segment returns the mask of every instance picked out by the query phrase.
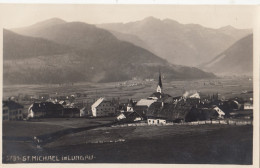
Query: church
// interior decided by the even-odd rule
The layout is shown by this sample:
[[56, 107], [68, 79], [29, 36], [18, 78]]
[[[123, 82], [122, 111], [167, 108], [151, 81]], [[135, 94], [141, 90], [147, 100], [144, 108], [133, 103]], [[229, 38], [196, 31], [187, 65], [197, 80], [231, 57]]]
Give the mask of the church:
[[134, 108], [134, 110], [140, 114], [144, 115], [146, 116], [148, 108], [153, 104], [156, 103], [161, 102], [159, 103], [164, 104], [164, 102], [172, 102], [173, 100], [171, 96], [163, 92], [163, 86], [162, 81], [161, 72], [159, 72], [159, 76], [158, 83], [156, 90], [156, 92], [152, 93], [149, 97], [142, 99], [139, 100], [136, 104]]
[[151, 99], [159, 101], [164, 101], [170, 97], [172, 96], [169, 95], [164, 93], [163, 90], [162, 80], [161, 76], [161, 72], [159, 70], [159, 76], [158, 83], [157, 87], [156, 92], [155, 92], [148, 97], [148, 99]]

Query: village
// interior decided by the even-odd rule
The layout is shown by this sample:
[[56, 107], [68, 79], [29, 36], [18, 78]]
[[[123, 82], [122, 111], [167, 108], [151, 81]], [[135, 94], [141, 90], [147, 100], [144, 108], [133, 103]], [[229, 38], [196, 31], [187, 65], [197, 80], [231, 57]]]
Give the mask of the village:
[[[246, 98], [234, 97], [228, 99], [224, 99], [219, 96], [219, 93], [205, 94], [195, 90], [189, 91], [185, 91], [181, 96], [173, 97], [167, 93], [167, 89], [164, 89], [161, 74], [159, 73], [158, 83], [155, 92], [148, 97], [137, 100], [133, 98], [121, 101], [119, 97], [110, 99], [102, 96], [91, 101], [80, 101], [80, 98], [88, 96], [84, 93], [77, 93], [65, 96], [56, 95], [52, 96], [44, 93], [38, 95], [38, 97], [11, 97], [7, 100], [3, 100], [3, 120], [4, 122], [16, 120], [27, 121], [44, 118], [94, 118], [113, 117], [117, 122], [117, 124], [132, 123], [145, 123], [149, 125], [166, 125], [170, 123], [185, 123], [197, 121], [205, 121], [235, 119], [250, 121], [253, 119], [253, 97]], [[139, 84], [134, 83], [130, 83], [129, 86], [134, 86]], [[242, 89], [241, 94], [249, 93], [247, 91], [243, 91]], [[118, 86], [127, 84], [125, 81], [124, 83], [118, 84]]]

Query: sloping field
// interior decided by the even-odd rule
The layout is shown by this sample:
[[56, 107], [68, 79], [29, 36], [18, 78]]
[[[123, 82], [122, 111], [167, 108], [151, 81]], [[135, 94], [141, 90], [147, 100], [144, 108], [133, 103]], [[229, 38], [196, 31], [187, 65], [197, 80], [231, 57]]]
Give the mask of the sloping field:
[[[252, 126], [230, 126], [208, 125], [190, 126], [143, 127], [105, 128], [100, 128], [62, 137], [56, 141], [49, 144], [42, 148], [37, 149], [31, 145], [11, 142], [4, 142], [3, 152], [4, 156], [13, 155], [38, 155], [42, 156], [46, 155], [63, 156], [78, 156], [93, 155], [95, 159], [82, 161], [78, 160], [61, 162], [67, 162], [102, 163], [164, 163], [187, 164], [252, 164]], [[11, 150], [12, 148], [20, 149], [22, 150]]]

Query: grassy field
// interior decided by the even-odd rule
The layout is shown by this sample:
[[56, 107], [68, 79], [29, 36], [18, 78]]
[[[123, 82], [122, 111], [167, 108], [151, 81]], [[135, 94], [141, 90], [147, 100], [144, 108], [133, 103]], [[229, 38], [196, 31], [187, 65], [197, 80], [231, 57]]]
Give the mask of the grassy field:
[[[93, 155], [95, 159], [84, 161], [63, 161], [66, 162], [103, 163], [165, 163], [188, 164], [252, 164], [252, 126], [231, 126], [209, 125], [189, 126], [179, 125], [181, 126], [149, 127], [147, 126], [141, 127], [107, 128], [100, 128], [87, 131], [62, 137], [56, 141], [48, 144], [40, 149], [36, 149], [33, 145], [28, 143], [10, 142], [4, 141], [3, 151], [5, 156], [12, 155], [54, 155], [61, 156], [68, 155], [72, 156], [77, 155]], [[119, 142], [115, 142], [118, 138], [126, 140]], [[98, 141], [103, 141], [103, 143], [95, 143]]]
[[152, 126], [130, 127], [119, 127], [99, 128], [74, 134], [67, 135], [53, 142], [46, 145], [45, 147], [50, 147], [65, 146], [69, 144], [78, 145], [82, 144], [95, 143], [117, 142], [120, 138], [126, 141], [132, 140], [149, 139], [162, 139], [165, 137], [177, 136], [185, 134], [190, 135], [198, 133], [205, 133], [216, 130], [230, 128], [233, 126], [221, 125], [211, 125], [191, 126], [187, 126], [179, 125], [181, 126], [174, 125], [176, 126]]
[[91, 119], [81, 118], [49, 118], [41, 119], [37, 120], [37, 119], [30, 121], [19, 121], [3, 122], [3, 136], [18, 137], [30, 137], [37, 136], [54, 132], [62, 130], [69, 128], [75, 128], [91, 126], [95, 126], [112, 122], [115, 118], [109, 117], [111, 118], [95, 118]]

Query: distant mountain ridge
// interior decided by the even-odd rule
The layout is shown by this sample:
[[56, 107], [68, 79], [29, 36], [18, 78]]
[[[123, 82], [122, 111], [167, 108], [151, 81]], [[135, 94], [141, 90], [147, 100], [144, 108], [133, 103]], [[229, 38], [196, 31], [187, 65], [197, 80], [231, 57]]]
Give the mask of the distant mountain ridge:
[[3, 32], [3, 37], [4, 41], [3, 46], [4, 50], [3, 57], [4, 55], [4, 60], [17, 59], [23, 59], [31, 57], [41, 56], [44, 55], [48, 55], [61, 54], [69, 52], [71, 50], [70, 47], [59, 44], [42, 38], [36, 38], [28, 36], [20, 35], [11, 31], [4, 29]]
[[[56, 83], [85, 81], [100, 82], [112, 82], [132, 79], [134, 77], [144, 78], [153, 77], [160, 69], [168, 79], [211, 78], [216, 76], [214, 74], [205, 72], [196, 68], [173, 65], [149, 51], [131, 43], [119, 40], [110, 32], [92, 25], [80, 22], [67, 22], [57, 19], [51, 19], [28, 27], [13, 29], [16, 33], [8, 30], [4, 30], [4, 83], [11, 84]], [[34, 53], [32, 48], [34, 41], [43, 40], [36, 48]], [[23, 44], [22, 48], [16, 39], [22, 39]], [[54, 50], [47, 50], [40, 46], [43, 44], [49, 48]], [[13, 49], [15, 52], [11, 53]], [[19, 52], [15, 51], [19, 49]]]
[[208, 62], [201, 65], [200, 67], [207, 71], [212, 72], [219, 74], [229, 74], [242, 75], [240, 74], [252, 75], [253, 73], [253, 35], [251, 34], [247, 36], [238, 41], [229, 48]]
[[[134, 22], [124, 23], [114, 23], [100, 24], [96, 26], [103, 28], [112, 32], [116, 32], [132, 35], [134, 35], [146, 43], [141, 46], [146, 49], [167, 60], [172, 63], [177, 64], [183, 65], [194, 66], [201, 64], [210, 60], [223, 51], [229, 47], [238, 40], [253, 32], [252, 30], [246, 29], [236, 29], [230, 26], [225, 27], [218, 29], [207, 28], [197, 24], [180, 24], [179, 22], [169, 19], [165, 19], [161, 20], [153, 17], [149, 17], [142, 20]], [[127, 38], [123, 39], [122, 35], [119, 40], [124, 40], [129, 41]], [[136, 44], [135, 43], [132, 38], [132, 43]], [[118, 34], [114, 33], [115, 37]]]

